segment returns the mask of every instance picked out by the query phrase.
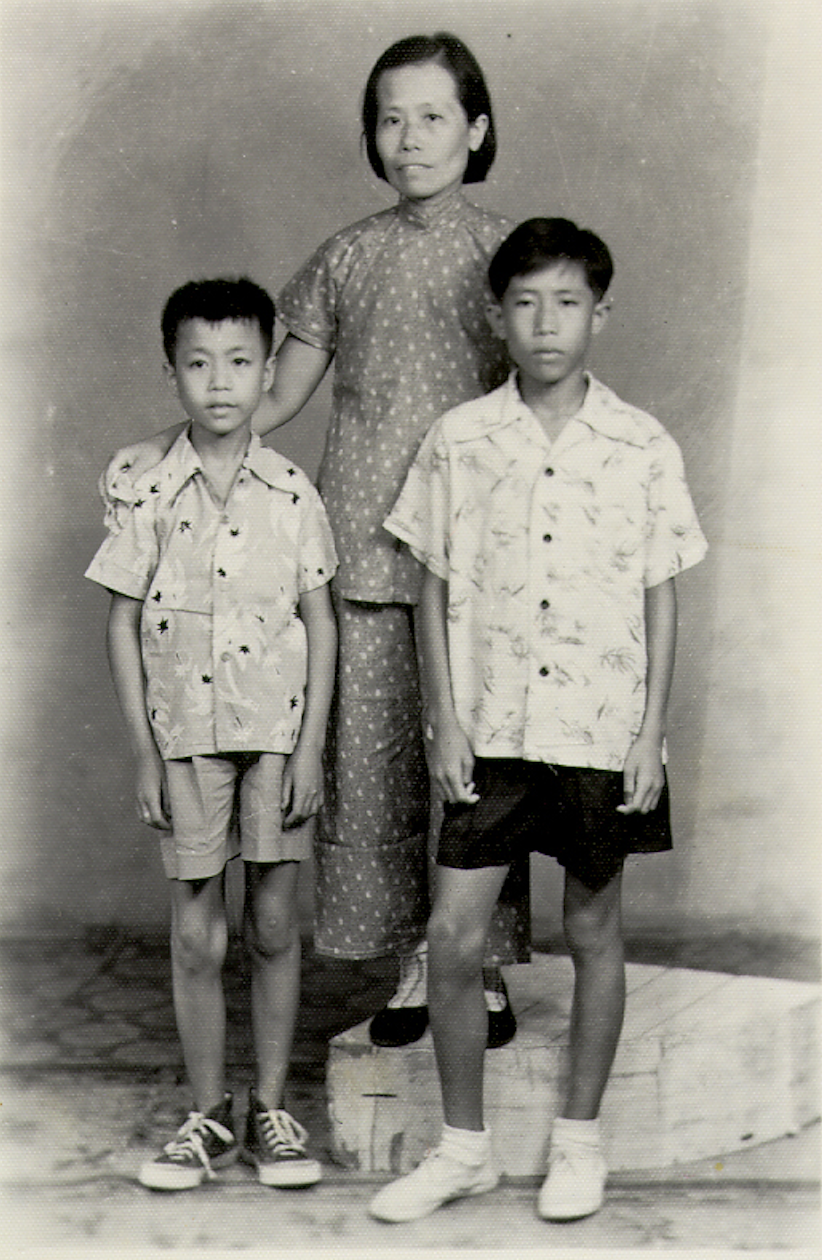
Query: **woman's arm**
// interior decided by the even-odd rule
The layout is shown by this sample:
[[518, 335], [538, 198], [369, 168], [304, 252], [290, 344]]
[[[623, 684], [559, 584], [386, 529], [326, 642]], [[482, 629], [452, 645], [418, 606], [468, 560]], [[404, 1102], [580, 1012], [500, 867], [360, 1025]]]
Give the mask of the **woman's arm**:
[[280, 346], [276, 356], [276, 369], [272, 388], [262, 399], [252, 421], [254, 430], [262, 434], [266, 434], [286, 423], [302, 409], [321, 381], [333, 357], [331, 353], [313, 346], [288, 333]]
[[140, 645], [140, 621], [143, 602], [113, 592], [108, 621], [107, 642], [109, 658], [115, 689], [126, 724], [129, 739], [136, 763], [136, 793], [138, 814], [142, 821], [160, 830], [170, 830], [170, 818], [166, 808], [165, 780], [163, 764], [149, 724], [145, 702], [145, 682]]
[[[253, 428], [259, 433], [266, 434], [286, 423], [301, 410], [321, 381], [333, 356], [330, 352], [318, 349], [288, 333], [281, 344], [276, 357], [276, 371], [271, 391], [263, 396], [252, 421]], [[183, 422], [118, 450], [109, 462], [103, 475], [101, 488], [104, 498], [115, 501], [121, 498], [122, 478], [130, 483], [161, 461], [185, 426]]]
[[185, 422], [181, 422], [165, 429], [149, 437], [118, 449], [109, 461], [100, 480], [99, 486], [102, 497], [109, 502], [118, 501], [128, 496], [122, 493], [124, 479], [129, 485], [146, 471], [160, 462], [165, 456], [185, 426]]
[[676, 638], [677, 606], [674, 578], [669, 579], [645, 590], [645, 615], [647, 666], [645, 711], [642, 726], [629, 752], [624, 769], [625, 804], [617, 808], [623, 813], [646, 813], [656, 807], [665, 781], [662, 753], [667, 721], [667, 708], [674, 667]]
[[448, 583], [426, 568], [423, 575], [419, 614], [421, 652], [423, 667], [426, 715], [430, 730], [429, 768], [432, 779], [448, 802], [474, 804], [478, 799], [472, 780], [474, 759], [469, 741], [458, 721], [453, 700], [447, 636]]

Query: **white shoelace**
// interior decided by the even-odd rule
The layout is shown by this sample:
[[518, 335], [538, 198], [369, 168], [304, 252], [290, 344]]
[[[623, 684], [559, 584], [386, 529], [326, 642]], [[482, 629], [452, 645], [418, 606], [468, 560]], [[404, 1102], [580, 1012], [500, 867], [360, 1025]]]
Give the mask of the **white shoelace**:
[[308, 1136], [308, 1131], [285, 1110], [257, 1113], [265, 1145], [271, 1154], [279, 1156], [286, 1154], [303, 1155]]
[[173, 1140], [163, 1146], [164, 1154], [172, 1161], [182, 1163], [191, 1162], [192, 1157], [200, 1162], [204, 1168], [207, 1177], [213, 1179], [215, 1175], [212, 1170], [209, 1157], [204, 1145], [204, 1138], [209, 1130], [224, 1142], [230, 1144], [233, 1140], [233, 1133], [218, 1122], [200, 1112], [191, 1112]]

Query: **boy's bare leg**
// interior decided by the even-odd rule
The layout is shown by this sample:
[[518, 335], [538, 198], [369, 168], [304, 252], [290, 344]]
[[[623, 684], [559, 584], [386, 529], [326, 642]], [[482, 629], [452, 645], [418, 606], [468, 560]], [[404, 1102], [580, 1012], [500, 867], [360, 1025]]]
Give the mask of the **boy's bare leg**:
[[171, 880], [172, 919], [171, 942], [172, 974], [175, 1014], [196, 1110], [208, 1113], [223, 1102], [225, 1093], [225, 1005], [222, 976], [227, 944], [227, 930], [224, 901], [224, 880], [223, 873], [205, 880]]
[[267, 1109], [276, 1110], [283, 1108], [283, 1095], [292, 1046], [299, 1000], [301, 950], [297, 906], [298, 862], [291, 861], [273, 864], [246, 863], [246, 940], [251, 960], [252, 988], [252, 1023], [257, 1062], [257, 1096]]
[[428, 927], [429, 957], [429, 1013], [442, 1092], [445, 1123], [453, 1128], [483, 1130], [483, 1064], [487, 1038], [488, 1017], [483, 988], [483, 961], [487, 933], [496, 902], [508, 871], [507, 866], [465, 870], [438, 866], [436, 877], [436, 899]]
[[600, 890], [593, 892], [570, 873], [566, 871], [564, 903], [564, 923], [566, 939], [575, 969], [575, 982], [570, 1031], [570, 1073], [566, 1103], [561, 1115], [570, 1119], [591, 1120], [597, 1118], [622, 1028], [625, 1000], [625, 973], [621, 918], [621, 872]]

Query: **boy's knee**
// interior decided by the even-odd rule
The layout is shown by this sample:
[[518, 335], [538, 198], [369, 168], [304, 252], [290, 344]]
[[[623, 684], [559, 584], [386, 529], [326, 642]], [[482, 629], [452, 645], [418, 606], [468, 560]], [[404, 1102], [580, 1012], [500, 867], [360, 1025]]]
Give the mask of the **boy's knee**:
[[174, 924], [171, 937], [173, 957], [177, 965], [190, 972], [199, 972], [222, 969], [226, 956], [228, 935], [226, 924], [222, 921], [209, 923], [183, 919]]
[[264, 959], [275, 957], [290, 949], [298, 938], [297, 918], [294, 908], [286, 902], [275, 906], [269, 906], [263, 911], [258, 910], [248, 919], [246, 927], [246, 944], [252, 953]]
[[472, 972], [482, 967], [485, 942], [485, 936], [475, 928], [468, 926], [435, 911], [429, 922], [427, 935], [429, 950], [429, 962], [433, 971], [450, 972]]
[[594, 901], [582, 906], [566, 906], [564, 917], [564, 931], [567, 944], [572, 954], [585, 953], [603, 953], [621, 945], [622, 936], [621, 927], [621, 914], [618, 906], [598, 904]]

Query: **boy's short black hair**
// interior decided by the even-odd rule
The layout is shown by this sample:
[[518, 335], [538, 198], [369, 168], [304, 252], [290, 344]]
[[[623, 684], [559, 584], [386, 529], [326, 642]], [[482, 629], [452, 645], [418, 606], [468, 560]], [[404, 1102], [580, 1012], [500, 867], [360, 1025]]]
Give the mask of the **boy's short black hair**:
[[199, 318], [211, 325], [226, 321], [253, 322], [258, 324], [264, 342], [266, 359], [270, 356], [273, 345], [275, 314], [274, 303], [267, 291], [246, 277], [205, 279], [189, 282], [173, 292], [164, 306], [161, 322], [163, 345], [168, 361], [173, 365], [179, 327], [184, 322]]
[[476, 152], [470, 152], [463, 183], [478, 183], [483, 181], [494, 160], [496, 152], [496, 136], [490, 96], [481, 67], [466, 45], [457, 37], [447, 32], [437, 32], [432, 36], [416, 35], [405, 38], [390, 46], [377, 60], [368, 78], [362, 103], [362, 129], [368, 161], [378, 178], [386, 180], [384, 167], [376, 146], [379, 79], [384, 72], [408, 65], [434, 62], [450, 72], [455, 81], [456, 93], [470, 124], [483, 114], [488, 117], [488, 128], [482, 144]]
[[613, 274], [613, 260], [605, 243], [589, 229], [582, 229], [569, 220], [561, 218], [533, 218], [518, 225], [498, 248], [489, 265], [489, 281], [495, 299], [501, 302], [514, 276], [523, 276], [554, 262], [564, 260], [579, 263], [584, 269], [588, 284], [598, 301], [607, 293]]

